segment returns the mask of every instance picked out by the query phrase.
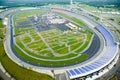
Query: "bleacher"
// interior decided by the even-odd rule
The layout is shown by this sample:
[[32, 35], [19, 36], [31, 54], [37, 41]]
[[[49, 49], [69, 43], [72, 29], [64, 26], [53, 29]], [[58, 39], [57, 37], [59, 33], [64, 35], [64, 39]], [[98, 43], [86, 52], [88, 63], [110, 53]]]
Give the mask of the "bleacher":
[[73, 79], [79, 77], [85, 76], [93, 73], [97, 71], [98, 71], [103, 68], [109, 64], [110, 64], [111, 61], [116, 57], [118, 49], [118, 46], [114, 40], [112, 36], [109, 32], [109, 31], [106, 30], [103, 26], [99, 25], [96, 27], [98, 31], [102, 34], [106, 42], [106, 49], [103, 56], [102, 56], [95, 61], [87, 65], [73, 69], [67, 71], [68, 75], [70, 78], [71, 79]]

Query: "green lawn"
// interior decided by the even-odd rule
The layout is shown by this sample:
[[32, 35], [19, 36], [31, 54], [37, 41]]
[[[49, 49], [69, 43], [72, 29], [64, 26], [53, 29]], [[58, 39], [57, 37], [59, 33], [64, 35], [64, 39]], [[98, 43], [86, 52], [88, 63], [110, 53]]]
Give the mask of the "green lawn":
[[5, 35], [4, 36], [3, 30], [4, 32], [4, 29], [0, 29], [0, 38], [3, 39]]
[[17, 18], [29, 16], [42, 14], [46, 12], [47, 11], [41, 10], [29, 10], [25, 11], [16, 13], [14, 17]]
[[81, 45], [82, 45], [82, 42], [78, 42], [80, 43], [75, 44], [70, 47], [72, 51], [73, 50], [77, 48]]
[[[3, 44], [4, 41], [2, 41], [4, 40], [0, 41], [0, 60], [3, 66], [9, 74], [17, 80], [55, 80], [53, 78], [45, 74], [38, 73], [33, 71], [19, 66], [15, 63], [6, 55]], [[1, 37], [4, 35], [0, 35], [0, 37]], [[0, 30], [0, 34], [2, 33]]]
[[67, 47], [63, 47], [55, 51], [58, 53], [61, 54], [67, 54], [68, 52], [68, 48]]
[[5, 30], [4, 26], [2, 22], [2, 20], [0, 20], [0, 38], [3, 39], [5, 35], [4, 34]]
[[115, 19], [118, 24], [120, 25], [120, 17]]
[[83, 27], [86, 27], [86, 24], [82, 21], [81, 20], [74, 17], [71, 17], [66, 14], [59, 12], [55, 12], [58, 14], [64, 17], [73, 21], [77, 23]]
[[113, 76], [113, 77], [108, 80], [118, 80], [116, 76]]
[[[72, 54], [65, 56], [60, 57], [56, 57], [52, 56], [53, 57], [49, 56], [43, 56], [39, 55], [39, 56], [35, 54], [32, 53], [34, 52], [31, 52], [25, 48], [23, 44], [18, 40], [17, 44], [21, 47], [23, 47], [21, 48], [29, 54], [29, 55], [34, 56], [38, 58], [42, 58], [47, 60], [52, 59], [50, 60], [54, 60], [58, 59], [56, 60], [61, 59], [65, 59], [76, 56], [77, 55], [72, 55]], [[24, 56], [24, 53], [22, 52], [18, 49], [17, 50], [17, 46], [15, 49], [18, 53], [19, 54], [22, 56]], [[49, 52], [50, 52], [50, 51], [49, 50]], [[70, 55], [71, 55], [71, 56], [70, 57]]]
[[98, 8], [93, 6], [91, 6], [84, 4], [80, 4], [81, 7], [89, 11], [94, 10], [92, 11], [97, 10], [98, 10]]
[[0, 20], [0, 28], [3, 28], [4, 27], [2, 23], [2, 20]]
[[25, 36], [22, 38], [24, 43], [28, 43], [31, 42], [31, 38], [27, 35], [23, 35]]
[[86, 45], [87, 47], [92, 37], [92, 33], [88, 33], [90, 34], [87, 34], [87, 40], [83, 46], [74, 52], [78, 53], [85, 49], [86, 47]]
[[[69, 47], [71, 47], [71, 50], [69, 51], [71, 51], [82, 45], [84, 41], [83, 42], [84, 38], [83, 40], [83, 35], [79, 34], [75, 34], [71, 33], [69, 34], [65, 34], [59, 33], [59, 31], [54, 30], [56, 29], [50, 29], [52, 30], [44, 31], [40, 32], [41, 35], [42, 33], [43, 38], [45, 34], [48, 33], [50, 37], [46, 37], [45, 39], [53, 50], [57, 53], [60, 54], [67, 54], [68, 52], [68, 48], [65, 44], [70, 45], [73, 45]], [[51, 51], [46, 49], [49, 48], [44, 44], [40, 37], [39, 36], [36, 40], [35, 38], [37, 37], [34, 37], [39, 35], [37, 34], [36, 33], [36, 32], [30, 29], [30, 31], [28, 30], [32, 36], [32, 38], [36, 41], [31, 42], [31, 39], [26, 33], [22, 34], [22, 37], [22, 39], [19, 38], [19, 36], [21, 36], [21, 35], [18, 35], [16, 38], [16, 41], [19, 46], [30, 55], [40, 58], [44, 58], [49, 60], [50, 59], [54, 60], [56, 56], [51, 55], [51, 52]], [[25, 45], [26, 43], [27, 45], [27, 46], [29, 49], [30, 50], [26, 49], [26, 47], [20, 42], [23, 41]], [[88, 43], [84, 45], [83, 46], [81, 50], [83, 50], [88, 44]], [[50, 53], [50, 56], [48, 56], [44, 56], [45, 52], [46, 52], [47, 55], [49, 55]], [[65, 42], [64, 44], [62, 44], [58, 42], [62, 42], [60, 41]], [[91, 40], [91, 35], [90, 38], [89, 37], [88, 42]], [[40, 51], [44, 49], [48, 51]], [[55, 34], [53, 35], [54, 34], [49, 34], [51, 32]], [[66, 42], [66, 38], [68, 42], [66, 44]], [[33, 53], [37, 51], [37, 54]], [[74, 43], [78, 42], [78, 44], [76, 44]], [[31, 50], [34, 50], [34, 52], [32, 51], [31, 53]], [[56, 35], [56, 34], [60, 34], [61, 35]], [[27, 32], [25, 31], [22, 29], [24, 32]], [[58, 43], [60, 44], [61, 45], [56, 44]], [[63, 59], [65, 58], [64, 56]], [[90, 33], [89, 31], [88, 33]], [[43, 57], [42, 55], [43, 53]], [[28, 37], [28, 40], [27, 38]], [[61, 57], [60, 58], [61, 60]]]
[[[87, 54], [83, 54], [75, 58], [67, 60], [57, 61], [48, 61], [38, 60], [30, 57], [26, 55], [16, 46], [14, 46], [14, 48], [19, 55], [26, 60], [32, 62], [36, 64], [40, 64], [46, 66], [61, 66], [71, 64], [75, 64], [73, 63], [79, 62], [84, 60], [89, 56]], [[57, 59], [57, 58], [56, 57], [56, 59]]]

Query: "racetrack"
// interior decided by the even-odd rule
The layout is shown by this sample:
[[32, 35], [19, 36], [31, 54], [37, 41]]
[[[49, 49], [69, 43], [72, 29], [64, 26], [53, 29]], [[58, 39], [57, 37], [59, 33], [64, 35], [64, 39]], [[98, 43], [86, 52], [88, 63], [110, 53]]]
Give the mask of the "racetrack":
[[[85, 61], [87, 62], [86, 60], [88, 60], [93, 57], [93, 55], [95, 55], [99, 50], [100, 49], [100, 46], [101, 46], [102, 49], [103, 45], [102, 46], [100, 45], [102, 43], [100, 42], [100, 37], [98, 37], [98, 35], [96, 33], [94, 33], [95, 34], [92, 41], [90, 44], [87, 48], [86, 50], [84, 50], [82, 53], [85, 53], [88, 54], [90, 56], [86, 60], [82, 61], [83, 63]], [[13, 23], [12, 23], [12, 15], [10, 16], [10, 23], [9, 23], [11, 28], [10, 29], [12, 30], [10, 32], [11, 32], [11, 40], [10, 40], [11, 42], [10, 42], [11, 44], [10, 45], [11, 45], [11, 48], [13, 52], [16, 55], [16, 57], [23, 61], [23, 62], [30, 64], [30, 65], [38, 66], [38, 67], [47, 67], [48, 68], [50, 67], [50, 70], [51, 68], [55, 68], [55, 67], [52, 66], [52, 67], [51, 66], [41, 65], [41, 64], [36, 64], [29, 61], [27, 61], [20, 56], [18, 55], [18, 53], [14, 50], [13, 45], [14, 45], [14, 40], [13, 40]], [[72, 67], [72, 65], [80, 64], [81, 62], [76, 62], [77, 63], [71, 64], [71, 65], [66, 65], [62, 67], [66, 67], [66, 66], [69, 66]], [[96, 46], [93, 45], [98, 44]], [[60, 65], [59, 68], [60, 68]], [[58, 68], [56, 67], [56, 68]], [[61, 67], [61, 68], [63, 68]], [[102, 39], [102, 38], [101, 38]], [[99, 54], [99, 53], [98, 53]]]
[[[21, 66], [28, 68], [26, 67], [30, 66], [34, 68], [32, 69], [36, 69], [37, 72], [37, 69], [41, 69], [46, 70], [49, 72], [54, 69], [55, 70], [60, 70], [64, 72], [67, 70], [72, 69], [75, 67], [80, 67], [90, 63], [96, 60], [96, 58], [99, 58], [99, 56], [103, 55], [102, 51], [103, 51], [106, 44], [105, 45], [105, 41], [104, 39], [99, 32], [94, 29], [94, 26], [97, 26], [95, 25], [99, 23], [94, 23], [93, 25], [94, 20], [91, 24], [91, 20], [90, 22], [89, 19], [84, 18], [82, 15], [79, 15], [72, 13], [69, 12], [69, 15], [71, 15], [77, 18], [79, 18], [84, 21], [86, 22], [87, 26], [90, 26], [87, 28], [89, 28], [94, 32], [94, 36], [93, 39], [90, 44], [82, 53], [85, 53], [89, 55], [89, 56], [86, 60], [79, 62], [77, 62], [73, 64], [56, 67], [54, 66], [49, 66], [38, 64], [33, 63], [24, 59], [20, 56], [18, 54], [14, 49], [13, 47], [14, 45], [14, 39], [13, 41], [14, 33], [13, 28], [14, 26], [12, 20], [12, 16], [14, 13], [9, 16], [9, 22], [7, 28], [5, 46], [6, 52], [11, 59], [15, 62]], [[67, 11], [66, 13], [68, 13]], [[80, 17], [82, 16], [82, 18]], [[92, 24], [92, 28], [91, 26]], [[40, 70], [39, 72], [41, 72]]]
[[[88, 46], [89, 48], [86, 49], [83, 53], [87, 53], [91, 57], [87, 58], [87, 60], [92, 57], [99, 50], [100, 47], [100, 40], [99, 37], [95, 34], [94, 38], [93, 38], [93, 41], [90, 43], [90, 45]], [[15, 55], [19, 58], [22, 59], [25, 62], [29, 63], [30, 64], [35, 66], [41, 66], [41, 67], [51, 67], [51, 66], [46, 66], [46, 65], [36, 64], [29, 61], [27, 61], [20, 56], [18, 55], [18, 53], [14, 50], [13, 45], [14, 45], [14, 40], [12, 38], [14, 37], [12, 35], [13, 35], [13, 29], [11, 30], [11, 34], [12, 34], [11, 37], [12, 40], [11, 40], [12, 49]], [[72, 65], [78, 64], [82, 62], [77, 62], [73, 64], [70, 64], [71, 65], [59, 66], [59, 67], [72, 66]], [[97, 47], [93, 46], [94, 44], [96, 44], [96, 43], [98, 44]], [[14, 24], [10, 21], [10, 24]], [[11, 28], [13, 25], [11, 25]], [[52, 66], [53, 68], [54, 66]], [[12, 17], [12, 16], [11, 16]], [[11, 19], [12, 19], [12, 18]], [[84, 61], [85, 61], [85, 60]], [[83, 62], [83, 61], [82, 61]]]

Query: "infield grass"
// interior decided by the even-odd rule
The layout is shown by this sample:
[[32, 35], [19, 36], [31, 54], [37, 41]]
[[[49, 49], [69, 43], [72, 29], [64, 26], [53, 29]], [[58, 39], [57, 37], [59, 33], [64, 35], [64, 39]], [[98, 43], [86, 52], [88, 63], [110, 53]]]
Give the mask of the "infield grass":
[[[7, 72], [13, 77], [17, 80], [54, 80], [51, 76], [44, 74], [32, 71], [33, 70], [27, 69], [25, 68], [20, 66], [15, 63], [7, 56], [5, 51], [4, 48], [4, 38], [3, 35], [4, 37], [3, 32], [4, 31], [0, 31], [1, 36], [0, 34], [0, 37], [3, 37], [3, 39], [0, 41], [0, 61]], [[1, 30], [3, 28], [0, 29]]]
[[[19, 48], [15, 45], [14, 44], [14, 49], [20, 56], [26, 60], [37, 64], [49, 66], [61, 66], [73, 64], [77, 62], [80, 62], [84, 60], [88, 57], [87, 54], [83, 53], [84, 54], [79, 54], [79, 52], [80, 52], [86, 48], [91, 40], [92, 34], [89, 37], [88, 34], [92, 33], [88, 30], [82, 31], [82, 30], [77, 33], [75, 33], [72, 31], [63, 32], [63, 31], [57, 28], [55, 28], [38, 32], [32, 27], [28, 27], [30, 28], [20, 28], [17, 31], [15, 27], [15, 34], [19, 32], [19, 36], [18, 34], [15, 39], [17, 44], [20, 48]], [[59, 13], [61, 15], [79, 24], [83, 27], [87, 26], [80, 20], [76, 18], [65, 15], [67, 14]], [[14, 17], [15, 18], [17, 19], [19, 17], [25, 17], [25, 16], [20, 14], [20, 13], [16, 13]], [[34, 13], [27, 13], [27, 11], [25, 12], [21, 12], [21, 13], [25, 13], [25, 15], [29, 15], [29, 16], [37, 14], [37, 12], [33, 14]], [[23, 49], [26, 53], [22, 52]], [[44, 12], [41, 12], [41, 14], [44, 14]], [[34, 58], [30, 57], [32, 56], [36, 58]], [[21, 16], [16, 16], [19, 15]], [[30, 12], [29, 10], [28, 12]], [[86, 36], [88, 37], [85, 37]]]
[[66, 14], [59, 12], [55, 12], [58, 14], [64, 17], [73, 21], [77, 23], [83, 27], [87, 26], [86, 25], [84, 22], [79, 19], [75, 18], [76, 17], [71, 17]]

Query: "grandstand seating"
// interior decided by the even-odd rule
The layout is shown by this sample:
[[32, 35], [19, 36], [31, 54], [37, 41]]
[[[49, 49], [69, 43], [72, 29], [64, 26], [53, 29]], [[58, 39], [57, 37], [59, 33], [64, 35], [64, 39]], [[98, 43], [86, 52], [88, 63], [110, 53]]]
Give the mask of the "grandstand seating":
[[109, 31], [106, 30], [103, 26], [99, 25], [96, 27], [98, 30], [103, 36], [106, 42], [106, 49], [103, 56], [102, 56], [95, 61], [87, 65], [73, 69], [69, 70], [67, 70], [68, 76], [71, 78], [69, 79], [73, 79], [79, 77], [86, 76], [87, 75], [95, 72], [98, 71], [106, 66], [116, 57], [117, 53], [117, 47], [118, 47]]

